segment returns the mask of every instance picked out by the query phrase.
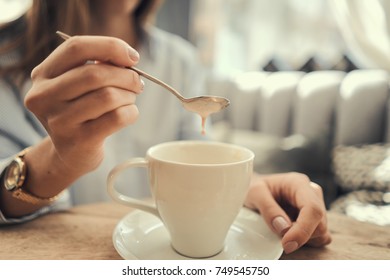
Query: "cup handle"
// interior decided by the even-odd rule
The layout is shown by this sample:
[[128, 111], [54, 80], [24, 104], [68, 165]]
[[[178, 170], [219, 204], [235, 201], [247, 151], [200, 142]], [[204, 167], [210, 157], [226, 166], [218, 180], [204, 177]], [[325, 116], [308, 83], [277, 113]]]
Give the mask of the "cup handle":
[[148, 168], [148, 160], [144, 158], [134, 158], [123, 162], [114, 167], [110, 172], [107, 178], [107, 189], [110, 196], [117, 202], [121, 204], [135, 208], [144, 211], [148, 212], [160, 218], [160, 216], [154, 204], [139, 200], [125, 195], [119, 192], [115, 188], [115, 182], [117, 177], [123, 170], [128, 168], [139, 167]]

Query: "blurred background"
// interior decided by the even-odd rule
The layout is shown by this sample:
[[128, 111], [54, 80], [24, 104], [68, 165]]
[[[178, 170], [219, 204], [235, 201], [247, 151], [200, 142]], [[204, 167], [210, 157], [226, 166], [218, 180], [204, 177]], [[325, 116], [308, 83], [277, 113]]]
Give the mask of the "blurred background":
[[[230, 74], [239, 71], [250, 71], [265, 70], [270, 72], [284, 70], [298, 70], [306, 72], [318, 70], [336, 70], [349, 71], [359, 68], [378, 68], [390, 70], [390, 34], [389, 30], [390, 0], [313, 0], [309, 1], [297, 0], [165, 0], [156, 21], [158, 27], [177, 34], [190, 41], [198, 48], [201, 61], [209, 68], [220, 74]], [[29, 6], [32, 0], [0, 0], [0, 24], [16, 19], [24, 9]]]
[[207, 0], [166, 0], [157, 18], [157, 26], [186, 38], [196, 45], [202, 60], [207, 66], [222, 74], [228, 74], [240, 71], [265, 70], [269, 71], [288, 70], [300, 70], [306, 72], [318, 70], [336, 70], [349, 71], [359, 68], [381, 68], [390, 70], [390, 49], [389, 30], [390, 0], [313, 0], [309, 1], [301, 0]]

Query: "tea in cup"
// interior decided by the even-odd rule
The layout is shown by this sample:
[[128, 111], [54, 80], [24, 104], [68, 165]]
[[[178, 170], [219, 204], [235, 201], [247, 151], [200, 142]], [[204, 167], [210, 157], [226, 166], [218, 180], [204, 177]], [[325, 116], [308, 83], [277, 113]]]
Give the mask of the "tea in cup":
[[[218, 142], [204, 141], [177, 141], [159, 144], [150, 148], [144, 158], [132, 158], [118, 165], [109, 172], [107, 182], [108, 192], [113, 199], [122, 204], [148, 212], [155, 215], [162, 220], [169, 233], [172, 246], [178, 253], [191, 258], [205, 258], [218, 254], [224, 247], [224, 241], [231, 226], [243, 205], [248, 190], [253, 168], [254, 155], [252, 151], [240, 146]], [[118, 175], [127, 168], [142, 167], [147, 169], [153, 202], [147, 202], [133, 198], [119, 192], [115, 188], [115, 182]]]

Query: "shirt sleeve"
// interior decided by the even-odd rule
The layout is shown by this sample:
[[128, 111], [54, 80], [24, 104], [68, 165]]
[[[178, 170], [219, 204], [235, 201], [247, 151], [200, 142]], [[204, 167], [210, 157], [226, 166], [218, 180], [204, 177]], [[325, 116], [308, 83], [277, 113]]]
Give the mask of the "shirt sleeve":
[[57, 201], [55, 201], [52, 205], [46, 206], [31, 214], [18, 218], [6, 218], [0, 210], [0, 226], [3, 226], [9, 224], [15, 224], [27, 222], [50, 212], [54, 212], [68, 209], [71, 206], [69, 193], [66, 189], [60, 196]]

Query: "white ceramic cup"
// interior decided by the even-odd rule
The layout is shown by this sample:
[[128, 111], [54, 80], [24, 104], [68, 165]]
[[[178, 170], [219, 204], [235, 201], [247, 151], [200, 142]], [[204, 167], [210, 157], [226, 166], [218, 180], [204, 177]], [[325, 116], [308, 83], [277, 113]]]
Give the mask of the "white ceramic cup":
[[[253, 169], [254, 152], [242, 147], [226, 143], [202, 141], [177, 141], [160, 144], [152, 147], [148, 150], [145, 158], [132, 158], [116, 166], [109, 174], [107, 182], [108, 191], [112, 198], [119, 203], [151, 213], [160, 218], [170, 234], [172, 247], [180, 254], [194, 258], [206, 258], [217, 254], [224, 248], [224, 242], [230, 227], [238, 214], [244, 202], [248, 189]], [[150, 187], [154, 202], [150, 203], [135, 199], [118, 192], [115, 188], [116, 177], [126, 168], [143, 167], [148, 169]]]

